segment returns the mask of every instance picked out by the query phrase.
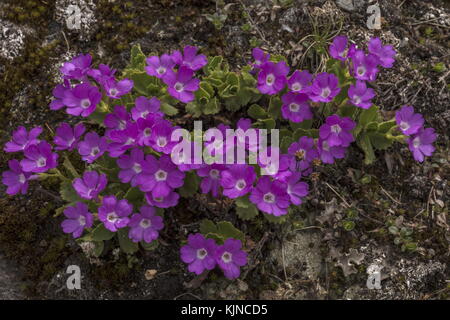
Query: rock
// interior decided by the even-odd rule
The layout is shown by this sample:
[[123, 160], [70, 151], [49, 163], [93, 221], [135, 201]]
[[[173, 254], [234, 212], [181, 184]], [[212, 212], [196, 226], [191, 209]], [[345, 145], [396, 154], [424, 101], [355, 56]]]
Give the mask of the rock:
[[348, 11], [353, 11], [355, 7], [354, 8], [353, 1], [354, 0], [337, 0], [337, 5], [341, 8]]
[[18, 273], [17, 267], [10, 262], [6, 260], [4, 256], [0, 253], [0, 300], [12, 300], [25, 299], [21, 289], [22, 283], [19, 278]]
[[8, 60], [12, 60], [18, 56], [19, 56], [24, 46], [25, 32], [20, 28], [14, 24], [8, 21], [0, 20], [0, 56]]

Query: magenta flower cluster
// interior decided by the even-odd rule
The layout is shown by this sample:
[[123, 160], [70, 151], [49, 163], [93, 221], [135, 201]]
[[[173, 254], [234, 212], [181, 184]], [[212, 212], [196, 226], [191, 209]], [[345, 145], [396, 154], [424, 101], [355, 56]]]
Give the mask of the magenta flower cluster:
[[227, 239], [222, 245], [218, 245], [214, 239], [207, 239], [200, 233], [188, 235], [188, 243], [180, 249], [181, 257], [182, 261], [188, 264], [188, 270], [198, 275], [202, 274], [206, 270], [212, 270], [218, 265], [228, 279], [234, 279], [239, 277], [240, 273], [240, 267], [247, 264], [247, 253], [242, 250], [242, 244], [240, 240], [231, 238]]

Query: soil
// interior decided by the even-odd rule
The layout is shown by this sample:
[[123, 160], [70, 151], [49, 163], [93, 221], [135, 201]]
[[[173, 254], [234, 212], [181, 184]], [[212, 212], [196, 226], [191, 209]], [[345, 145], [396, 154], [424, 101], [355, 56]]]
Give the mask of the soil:
[[[65, 61], [81, 52], [93, 54], [95, 63], [106, 63], [120, 70], [128, 63], [130, 47], [138, 42], [146, 54], [166, 52], [195, 44], [207, 55], [223, 55], [235, 69], [249, 62], [252, 47], [259, 46], [273, 54], [284, 54], [292, 67], [317, 72], [322, 68], [320, 46], [312, 46], [308, 34], [317, 33], [316, 41], [325, 43], [334, 35], [345, 34], [358, 45], [376, 35], [399, 52], [394, 68], [382, 71], [376, 83], [376, 102], [388, 119], [402, 105], [409, 104], [424, 115], [427, 125], [435, 128], [438, 135], [435, 154], [423, 164], [414, 163], [405, 145], [377, 153], [377, 161], [371, 166], [363, 165], [363, 153], [355, 146], [350, 149], [346, 159], [332, 166], [319, 167], [313, 179], [309, 179], [311, 193], [286, 224], [273, 224], [260, 219], [253, 222], [239, 221], [230, 202], [198, 195], [167, 211], [161, 245], [154, 251], [138, 253], [135, 257], [109, 252], [98, 258], [91, 258], [88, 248], [82, 248], [60, 230], [61, 217], [53, 217], [60, 204], [57, 181], [48, 180], [42, 187], [32, 184], [27, 195], [10, 197], [0, 188], [0, 298], [13, 299], [353, 299], [449, 299], [450, 228], [448, 224], [450, 161], [449, 147], [450, 107], [450, 8], [448, 1], [379, 1], [382, 17], [380, 30], [371, 30], [366, 26], [368, 1], [354, 1], [355, 7], [344, 7], [343, 1], [301, 0], [247, 0], [228, 2], [226, 20], [219, 31], [204, 15], [226, 10], [214, 1], [196, 0], [109, 1], [71, 0], [3, 0], [0, 7], [0, 145], [4, 145], [16, 126], [43, 126], [47, 138], [59, 122], [68, 119], [66, 113], [50, 111], [51, 91], [58, 81], [58, 68]], [[250, 260], [238, 281], [229, 281], [214, 271], [203, 277], [194, 277], [180, 260], [178, 254], [181, 241], [199, 228], [194, 222], [203, 218], [231, 221], [246, 234]], [[70, 4], [77, 4], [85, 15], [81, 30], [69, 30], [65, 22], [65, 9]], [[80, 266], [82, 274], [82, 290], [67, 290], [67, 268], [70, 264]], [[381, 290], [367, 289], [368, 267], [381, 267]], [[412, 231], [411, 240], [399, 239], [388, 231], [391, 224]], [[224, 114], [205, 117], [205, 122], [231, 121], [245, 114]], [[0, 153], [0, 171], [6, 170], [11, 154]], [[183, 111], [174, 121], [185, 121]], [[355, 228], [345, 228], [350, 220]]]

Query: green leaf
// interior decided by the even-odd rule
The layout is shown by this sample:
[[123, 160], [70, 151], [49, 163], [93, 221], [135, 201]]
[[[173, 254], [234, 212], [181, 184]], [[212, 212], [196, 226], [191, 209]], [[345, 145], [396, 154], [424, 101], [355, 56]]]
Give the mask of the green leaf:
[[338, 112], [336, 113], [342, 117], [347, 117], [352, 118], [355, 113], [358, 109], [359, 108], [353, 105], [347, 104], [346, 105], [340, 106]]
[[112, 239], [114, 237], [115, 233], [110, 231], [111, 230], [106, 229], [104, 225], [102, 224], [100, 224], [91, 232], [92, 240], [97, 241], [104, 241]]
[[150, 85], [154, 84], [152, 80], [152, 77], [150, 76], [145, 72], [135, 72], [130, 75], [130, 77], [133, 81], [133, 89], [139, 93], [140, 94], [147, 96], [151, 96], [151, 92], [148, 89]]
[[359, 124], [364, 128], [366, 128], [370, 122], [373, 122], [377, 120], [379, 115], [378, 112], [379, 108], [376, 106], [374, 105], [368, 109], [363, 110], [360, 115], [359, 118]]
[[272, 223], [281, 224], [287, 221], [287, 215], [277, 216], [276, 216], [269, 214], [263, 213], [263, 215], [268, 221]]
[[269, 130], [274, 129], [276, 125], [276, 123], [274, 119], [263, 119], [265, 120], [261, 120], [261, 121], [264, 125], [265, 128]]
[[81, 198], [73, 187], [71, 181], [64, 181], [63, 183], [62, 181], [60, 188], [60, 192], [61, 198], [67, 202], [73, 203], [83, 201], [83, 199]]
[[95, 245], [93, 252], [95, 257], [100, 257], [103, 252], [104, 248], [104, 242], [102, 241], [94, 241], [94, 247]]
[[238, 87], [240, 86], [240, 83], [239, 78], [237, 74], [233, 72], [231, 72], [227, 74], [226, 79], [227, 84]]
[[143, 53], [139, 44], [137, 44], [133, 46], [131, 50], [130, 65], [131, 68], [140, 70], [144, 69], [145, 65], [145, 61], [146, 57], [144, 53]]
[[369, 136], [366, 134], [364, 134], [359, 137], [358, 136], [357, 142], [358, 146], [364, 151], [365, 157], [364, 162], [367, 166], [368, 165], [374, 162], [376, 159], [372, 145]]
[[132, 240], [128, 237], [129, 229], [128, 227], [124, 228], [119, 229], [117, 233], [121, 250], [126, 253], [129, 254], [135, 253], [138, 249], [138, 244], [131, 241]]
[[204, 107], [203, 113], [206, 115], [216, 114], [220, 112], [221, 109], [220, 104], [217, 98], [218, 97], [215, 97], [209, 101]]
[[350, 231], [354, 229], [355, 227], [355, 222], [351, 220], [344, 220], [342, 223], [343, 228], [347, 231]]
[[271, 96], [269, 103], [268, 114], [275, 120], [281, 117], [281, 109], [282, 103], [281, 99], [277, 96]]
[[180, 195], [185, 198], [192, 197], [197, 191], [199, 186], [200, 180], [196, 173], [193, 171], [187, 171], [186, 174], [184, 181], [184, 185], [178, 190]]
[[370, 141], [373, 147], [376, 149], [380, 150], [384, 150], [388, 148], [392, 145], [393, 141], [387, 138], [385, 135], [378, 132], [371, 132], [367, 134], [370, 136]]
[[156, 240], [151, 241], [153, 242], [148, 243], [144, 241], [141, 241], [139, 242], [141, 246], [144, 250], [150, 251], [154, 250], [159, 246], [159, 242]]
[[256, 119], [263, 119], [267, 118], [267, 114], [265, 110], [263, 108], [256, 104], [252, 104], [247, 111], [248, 114], [251, 118]]
[[217, 233], [217, 227], [214, 222], [210, 221], [212, 220], [204, 219], [200, 224], [200, 234], [201, 232], [204, 236], [205, 235], [209, 233]]
[[215, 56], [213, 57], [209, 57], [208, 63], [206, 67], [206, 70], [211, 71], [215, 70], [215, 69], [219, 68], [223, 61], [223, 57], [221, 56]]
[[238, 206], [236, 208], [236, 214], [243, 220], [250, 220], [254, 218], [258, 215], [258, 210], [256, 206], [252, 203], [249, 203], [248, 207], [244, 207]]
[[383, 133], [387, 133], [392, 127], [396, 126], [396, 120], [394, 119], [395, 120], [391, 120], [379, 123], [378, 128], [378, 132]]
[[217, 228], [218, 232], [217, 233], [222, 236], [225, 240], [229, 238], [240, 239], [243, 243], [245, 239], [245, 238], [244, 234], [239, 230], [233, 226], [230, 222], [226, 221], [222, 221], [217, 223]]
[[236, 198], [235, 202], [237, 207], [245, 208], [249, 208], [249, 207], [252, 203], [250, 202], [249, 197], [248, 195], [242, 197]]
[[292, 137], [286, 136], [282, 138], [280, 147], [282, 152], [285, 153], [287, 153], [289, 147], [294, 141], [294, 139]]
[[165, 115], [170, 116], [176, 115], [178, 113], [178, 109], [171, 105], [167, 103], [162, 103], [161, 106], [161, 110]]
[[125, 193], [124, 198], [128, 200], [131, 204], [133, 204], [134, 207], [137, 211], [138, 208], [144, 201], [145, 194], [138, 188], [136, 187], [132, 187]]
[[189, 103], [185, 106], [187, 112], [193, 115], [193, 117], [200, 117], [202, 114], [202, 110], [200, 106], [194, 101]]

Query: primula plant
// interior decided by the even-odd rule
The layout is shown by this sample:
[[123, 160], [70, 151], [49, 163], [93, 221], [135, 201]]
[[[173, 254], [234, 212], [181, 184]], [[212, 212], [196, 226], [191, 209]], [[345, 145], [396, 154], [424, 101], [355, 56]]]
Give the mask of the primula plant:
[[[52, 142], [41, 140], [42, 128], [17, 128], [4, 148], [5, 152], [18, 153], [18, 158], [9, 161], [9, 170], [2, 174], [9, 195], [25, 194], [31, 181], [57, 177], [61, 183], [60, 194], [66, 204], [55, 212], [63, 217], [62, 230], [80, 242], [94, 242], [97, 256], [105, 253], [112, 245], [118, 245], [125, 254], [135, 254], [139, 249], [152, 250], [157, 246], [160, 233], [164, 228], [164, 210], [178, 205], [180, 197], [193, 197], [197, 192], [217, 197], [226, 197], [234, 200], [237, 216], [244, 220], [265, 218], [274, 223], [282, 223], [294, 208], [301, 205], [309, 191], [307, 178], [319, 163], [332, 164], [345, 157], [347, 149], [354, 141], [365, 155], [364, 163], [369, 164], [376, 160], [375, 150], [383, 150], [395, 143], [407, 144], [415, 160], [422, 162], [433, 153], [436, 135], [433, 129], [424, 127], [424, 118], [410, 106], [402, 106], [393, 119], [383, 119], [379, 107], [371, 103], [376, 94], [372, 85], [382, 68], [391, 68], [395, 61], [395, 52], [392, 46], [382, 44], [379, 38], [372, 38], [365, 49], [358, 48], [344, 36], [337, 36], [330, 45], [327, 71], [315, 75], [306, 70], [291, 70], [284, 57], [271, 55], [258, 48], [253, 49], [253, 60], [239, 70], [232, 70], [221, 56], [207, 57], [190, 45], [179, 51], [146, 57], [137, 45], [132, 48], [130, 64], [119, 74], [109, 66], [100, 63], [95, 69], [90, 54], [82, 54], [61, 66], [62, 81], [53, 91], [54, 98], [50, 105], [51, 110], [65, 109], [74, 124], [62, 123], [55, 130]], [[241, 267], [247, 265], [246, 236], [228, 221], [203, 220], [197, 233], [189, 235], [185, 243], [180, 244], [180, 256], [190, 272], [201, 274], [218, 267], [228, 279], [238, 278]], [[173, 155], [180, 141], [173, 119], [182, 107], [194, 117], [241, 110], [250, 116], [237, 121], [234, 132], [228, 124], [219, 124], [214, 130], [225, 139], [213, 139], [206, 131], [204, 141], [198, 142], [195, 133], [188, 137], [189, 151], [200, 148], [204, 152], [187, 152], [188, 156], [174, 161]], [[252, 129], [260, 134], [269, 130], [273, 139], [252, 163], [261, 138], [249, 139], [247, 134]], [[244, 151], [246, 163], [213, 162], [234, 151], [234, 145]]]

